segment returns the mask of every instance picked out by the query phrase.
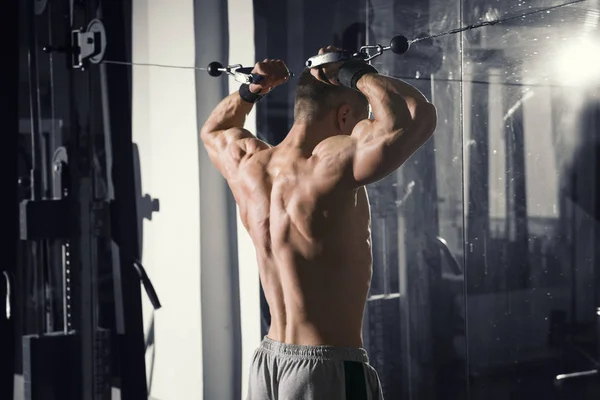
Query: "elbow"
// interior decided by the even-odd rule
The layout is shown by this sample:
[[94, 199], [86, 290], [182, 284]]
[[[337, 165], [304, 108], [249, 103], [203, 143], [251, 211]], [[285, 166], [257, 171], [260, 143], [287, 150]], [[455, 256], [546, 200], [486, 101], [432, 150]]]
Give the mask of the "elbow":
[[427, 102], [423, 102], [416, 107], [414, 121], [418, 131], [422, 132], [427, 138], [433, 135], [437, 126], [437, 110], [435, 106], [431, 103]]
[[207, 149], [215, 148], [217, 145], [215, 138], [214, 130], [210, 127], [205, 126], [200, 130], [200, 132], [199, 136], [201, 141]]
[[210, 130], [208, 125], [209, 124], [205, 123], [200, 130], [200, 136], [203, 137], [204, 137], [208, 135]]
[[406, 102], [405, 108], [399, 109], [390, 115], [394, 118], [390, 118], [388, 126], [390, 131], [409, 131], [417, 134], [426, 136], [428, 139], [434, 132], [437, 125], [437, 108], [424, 98], [420, 100], [413, 99], [411, 102]]
[[213, 131], [212, 127], [211, 127], [206, 124], [201, 128], [200, 133], [200, 137], [202, 141], [206, 142], [206, 140], [213, 136]]

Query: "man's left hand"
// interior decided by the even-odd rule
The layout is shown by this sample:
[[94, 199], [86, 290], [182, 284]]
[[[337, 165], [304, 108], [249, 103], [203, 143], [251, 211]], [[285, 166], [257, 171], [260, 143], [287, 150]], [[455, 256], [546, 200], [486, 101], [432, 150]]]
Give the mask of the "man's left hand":
[[250, 91], [254, 93], [263, 95], [266, 94], [275, 87], [288, 81], [290, 77], [290, 73], [284, 62], [280, 60], [273, 60], [265, 59], [264, 61], [256, 64], [251, 72], [251, 73], [260, 75], [264, 77], [263, 80], [255, 84], [250, 84]]

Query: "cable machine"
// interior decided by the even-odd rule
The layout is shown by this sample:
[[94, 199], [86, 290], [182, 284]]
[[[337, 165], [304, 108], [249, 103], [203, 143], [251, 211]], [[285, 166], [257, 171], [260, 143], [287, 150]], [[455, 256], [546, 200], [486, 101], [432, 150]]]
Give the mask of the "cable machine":
[[140, 283], [144, 284], [155, 308], [161, 307], [141, 263], [139, 253], [133, 149], [131, 131], [131, 78], [129, 69], [99, 63], [105, 55], [118, 60], [130, 60], [131, 1], [11, 1], [3, 7], [3, 18], [19, 21], [20, 37], [8, 46], [6, 55], [18, 62], [5, 61], [1, 75], [6, 131], [4, 142], [9, 154], [16, 154], [22, 161], [7, 159], [11, 163], [2, 173], [4, 187], [14, 189], [14, 209], [4, 208], [3, 221], [15, 221], [2, 226], [18, 245], [7, 240], [0, 274], [0, 332], [3, 347], [0, 362], [0, 398], [83, 400], [110, 399], [112, 388], [120, 389], [122, 399], [148, 399], [147, 391]]

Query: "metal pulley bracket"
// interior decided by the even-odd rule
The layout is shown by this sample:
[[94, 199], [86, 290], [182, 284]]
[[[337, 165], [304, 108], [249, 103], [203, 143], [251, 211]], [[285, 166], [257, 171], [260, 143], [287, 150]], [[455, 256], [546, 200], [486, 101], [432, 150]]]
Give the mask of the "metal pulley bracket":
[[105, 53], [106, 45], [106, 34], [104, 26], [99, 19], [95, 19], [90, 22], [86, 28], [83, 28], [71, 30], [70, 43], [65, 47], [45, 46], [42, 50], [48, 53], [52, 52], [67, 53], [70, 66], [75, 69], [85, 70], [85, 68], [89, 63], [96, 64], [102, 62]]
[[72, 67], [78, 69], [84, 69], [86, 62], [97, 64], [101, 62], [104, 56], [106, 45], [106, 34], [104, 26], [99, 19], [95, 19], [90, 22], [85, 30], [82, 29], [72, 30], [71, 35], [71, 45]]

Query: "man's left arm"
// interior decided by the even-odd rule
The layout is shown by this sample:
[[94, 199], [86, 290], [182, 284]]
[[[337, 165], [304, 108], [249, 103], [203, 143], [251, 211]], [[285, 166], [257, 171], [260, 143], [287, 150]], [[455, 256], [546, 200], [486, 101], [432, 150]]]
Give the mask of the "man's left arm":
[[245, 149], [244, 140], [256, 140], [252, 134], [243, 128], [247, 114], [253, 109], [253, 104], [242, 99], [238, 92], [230, 95], [220, 102], [219, 104], [213, 111], [200, 131], [200, 136], [204, 144], [210, 158], [213, 163], [226, 179], [229, 179], [236, 171], [239, 164], [246, 153]]

